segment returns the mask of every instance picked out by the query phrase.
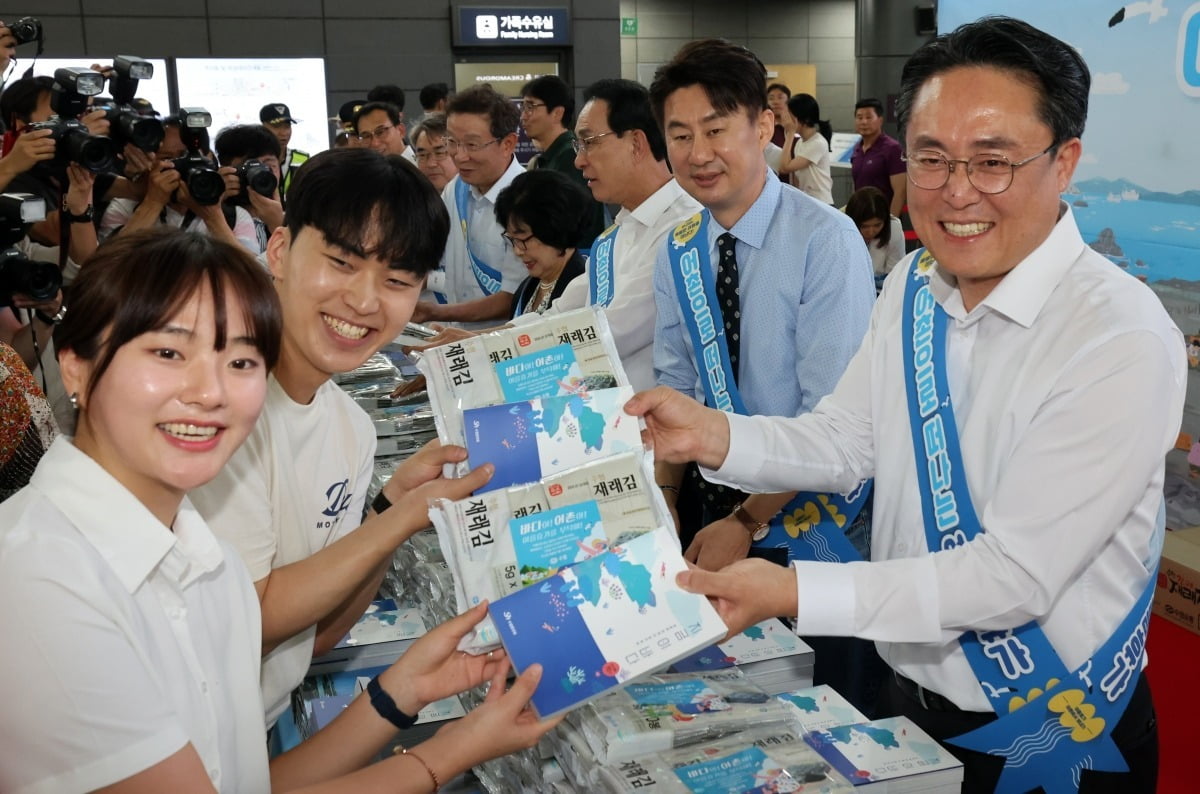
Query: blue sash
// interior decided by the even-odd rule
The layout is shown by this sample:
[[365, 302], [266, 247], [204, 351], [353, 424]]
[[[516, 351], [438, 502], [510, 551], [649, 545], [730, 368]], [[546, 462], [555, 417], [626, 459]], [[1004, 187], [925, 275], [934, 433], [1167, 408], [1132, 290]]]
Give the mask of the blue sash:
[[[710, 308], [717, 305], [707, 232], [710, 214], [707, 209], [674, 228], [668, 250], [677, 296], [698, 364], [707, 406], [743, 415], [748, 413], [733, 377], [723, 319]], [[865, 481], [848, 494], [799, 492], [771, 521], [767, 536], [754, 544], [758, 549], [787, 548], [789, 560], [814, 560], [828, 562], [844, 562], [862, 560], [844, 532], [858, 515], [870, 493], [871, 481]]]
[[613, 224], [598, 236], [593, 244], [588, 268], [589, 284], [589, 305], [607, 307], [612, 303], [614, 289], [614, 268], [613, 253], [618, 226]]
[[[1036, 621], [1008, 630], [968, 631], [959, 639], [972, 669], [999, 719], [950, 741], [955, 745], [1004, 758], [1005, 764], [996, 792], [1024, 792], [1041, 785], [1048, 793], [1077, 791], [1082, 770], [1124, 772], [1129, 768], [1109, 735], [1126, 707], [1141, 668], [1155, 577], [1153, 573], [1130, 613], [1089, 661], [1069, 672]], [[922, 248], [907, 279], [903, 314], [904, 364], [909, 413], [929, 549], [933, 552], [958, 547], [984, 532], [975, 513], [967, 485], [945, 368], [947, 314], [934, 300], [928, 281], [934, 258]]]
[[455, 184], [455, 200], [466, 251], [471, 264], [472, 273], [485, 296], [493, 295], [502, 290], [502, 274], [479, 259], [472, 250], [469, 239], [467, 218], [469, 210], [468, 203], [470, 187], [459, 177]]

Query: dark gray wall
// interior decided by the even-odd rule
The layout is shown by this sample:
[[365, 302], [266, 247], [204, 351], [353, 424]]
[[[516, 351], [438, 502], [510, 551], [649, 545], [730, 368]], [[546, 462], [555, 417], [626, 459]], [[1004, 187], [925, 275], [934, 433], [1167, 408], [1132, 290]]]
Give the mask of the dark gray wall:
[[[933, 35], [921, 35], [916, 32], [916, 5], [930, 5], [929, 0], [909, 2], [895, 2], [891, 0], [857, 0], [858, 24], [856, 30], [855, 51], [859, 82], [860, 95], [878, 98], [889, 108], [888, 100], [899, 92], [901, 71], [912, 52], [931, 39]], [[895, 120], [889, 112], [884, 128], [893, 136], [897, 135]]]
[[621, 37], [621, 74], [628, 79], [644, 78], [649, 69], [668, 60], [682, 44], [697, 37], [722, 37], [750, 48], [766, 63], [811, 63], [817, 66], [817, 97], [823, 115], [839, 130], [852, 129], [855, 97], [855, 0], [620, 0], [621, 17], [638, 17], [639, 29], [637, 37]]
[[[407, 91], [406, 115], [420, 114], [417, 92], [426, 83], [444, 81], [453, 84], [453, 55], [451, 51], [451, 3], [447, 0], [153, 0], [30, 0], [22, 7], [0, 9], [0, 19], [32, 14], [42, 18], [47, 36], [45, 56], [108, 59], [119, 52], [148, 57], [325, 57], [328, 107], [332, 116], [343, 102], [361, 97], [378, 83], [396, 83]], [[567, 72], [580, 89], [596, 79], [620, 75], [619, 20], [618, 0], [518, 0], [520, 6], [567, 6], [571, 11], [574, 45], [567, 55]], [[488, 5], [484, 0], [463, 4]]]

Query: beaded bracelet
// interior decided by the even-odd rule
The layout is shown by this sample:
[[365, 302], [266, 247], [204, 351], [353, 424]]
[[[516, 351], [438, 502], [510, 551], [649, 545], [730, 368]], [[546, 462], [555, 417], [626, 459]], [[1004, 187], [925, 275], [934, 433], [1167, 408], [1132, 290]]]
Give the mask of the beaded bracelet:
[[418, 761], [425, 769], [431, 778], [434, 785], [432, 794], [437, 794], [441, 785], [438, 777], [430, 765], [422, 758], [414, 752], [407, 748], [398, 748], [400, 755], [411, 757]]

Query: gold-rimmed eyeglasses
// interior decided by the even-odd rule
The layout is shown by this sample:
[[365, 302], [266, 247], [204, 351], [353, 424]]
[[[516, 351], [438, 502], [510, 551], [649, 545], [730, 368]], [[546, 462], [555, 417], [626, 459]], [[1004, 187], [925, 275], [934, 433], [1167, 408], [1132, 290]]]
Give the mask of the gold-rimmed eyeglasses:
[[619, 134], [613, 131], [610, 131], [584, 137], [576, 137], [572, 142], [572, 147], [577, 154], [582, 153], [586, 153], [593, 149], [599, 140], [607, 136]]
[[957, 164], [964, 164], [968, 181], [978, 191], [985, 194], [997, 194], [1006, 191], [1013, 182], [1015, 170], [1050, 153], [1057, 147], [1055, 143], [1040, 152], [1015, 163], [1003, 154], [985, 153], [977, 154], [968, 159], [952, 159], [935, 150], [918, 150], [902, 158], [908, 163], [907, 170], [908, 179], [916, 187], [929, 190], [938, 190], [946, 185]]
[[449, 155], [455, 155], [461, 148], [470, 154], [474, 154], [487, 147], [500, 141], [501, 139], [497, 138], [484, 142], [467, 142], [461, 143], [453, 138], [446, 138], [445, 143], [446, 149]]

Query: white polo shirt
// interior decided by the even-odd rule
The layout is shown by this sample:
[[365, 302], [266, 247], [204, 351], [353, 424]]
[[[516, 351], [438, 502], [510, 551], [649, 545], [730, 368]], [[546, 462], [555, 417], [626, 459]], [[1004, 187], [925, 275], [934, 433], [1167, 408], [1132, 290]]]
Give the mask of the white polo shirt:
[[0, 679], [14, 683], [0, 710], [0, 790], [7, 792], [85, 792], [123, 780], [168, 758], [189, 743], [195, 748], [216, 790], [263, 792], [270, 788], [258, 676], [261, 636], [258, 603], [249, 575], [237, 555], [217, 540], [185, 498], [171, 530], [163, 526], [132, 494], [63, 436], [45, 454], [28, 487], [0, 505], [0, 662]]

